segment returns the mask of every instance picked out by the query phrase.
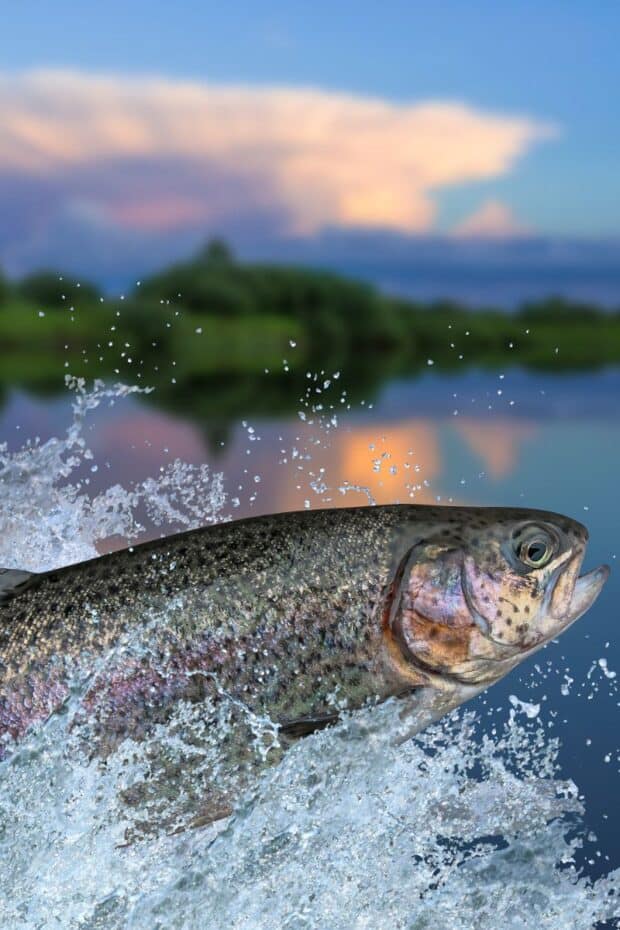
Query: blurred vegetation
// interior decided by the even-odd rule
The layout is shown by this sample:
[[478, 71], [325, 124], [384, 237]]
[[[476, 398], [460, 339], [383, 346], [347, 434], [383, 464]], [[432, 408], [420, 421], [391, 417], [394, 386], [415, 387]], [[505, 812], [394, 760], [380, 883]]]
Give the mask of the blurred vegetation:
[[0, 270], [0, 308], [4, 305], [8, 299], [10, 292], [10, 288], [7, 280], [4, 276]]
[[42, 270], [26, 276], [19, 282], [16, 288], [18, 294], [26, 300], [44, 307], [57, 309], [75, 306], [77, 302], [93, 303], [100, 299], [101, 293], [95, 285], [87, 282], [83, 284], [70, 276], [60, 275], [52, 271]]
[[467, 366], [497, 368], [512, 365], [553, 370], [595, 367], [620, 363], [620, 313], [557, 298], [527, 304], [514, 313], [491, 310], [474, 310], [446, 300], [425, 304], [380, 294], [374, 287], [327, 272], [265, 264], [238, 263], [224, 241], [214, 239], [193, 259], [172, 266], [143, 281], [126, 299], [104, 298], [95, 285], [49, 271], [36, 272], [14, 283], [0, 274], [0, 396], [12, 385], [40, 392], [60, 391], [64, 373], [157, 386], [153, 402], [190, 415], [225, 422], [240, 414], [275, 414], [293, 409], [307, 385], [306, 372], [344, 370], [350, 400], [369, 395], [387, 378], [415, 374], [432, 364], [435, 370], [457, 370]]

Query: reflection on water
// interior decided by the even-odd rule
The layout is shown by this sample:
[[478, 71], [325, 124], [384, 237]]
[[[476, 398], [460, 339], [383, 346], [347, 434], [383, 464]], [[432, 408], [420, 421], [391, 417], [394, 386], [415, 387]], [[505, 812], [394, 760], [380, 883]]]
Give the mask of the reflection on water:
[[[232, 516], [299, 508], [404, 501], [535, 506], [565, 512], [584, 521], [592, 533], [587, 565], [615, 564], [620, 511], [616, 481], [620, 470], [620, 373], [613, 371], [567, 376], [510, 371], [489, 373], [470, 372], [460, 377], [430, 373], [419, 380], [387, 383], [379, 395], [347, 408], [346, 374], [308, 378], [308, 391], [299, 399], [299, 415], [229, 421], [224, 439], [215, 439], [211, 423], [158, 411], [156, 395], [126, 398], [123, 403], [98, 409], [85, 435], [95, 458], [81, 467], [82, 488], [94, 494], [119, 481], [126, 486], [158, 473], [177, 458], [197, 465], [208, 461], [213, 472], [223, 472], [228, 502], [224, 510]], [[514, 693], [545, 708], [544, 726], [560, 739], [559, 758], [562, 774], [575, 780], [586, 797], [586, 819], [599, 838], [595, 851], [584, 851], [584, 863], [590, 874], [599, 874], [620, 863], [620, 842], [617, 835], [618, 747], [618, 680], [605, 672], [620, 669], [620, 656], [616, 632], [620, 579], [616, 570], [592, 611], [554, 645], [492, 690], [486, 706], [480, 698], [477, 707], [508, 705], [508, 696]], [[11, 447], [21, 446], [25, 437], [62, 435], [71, 421], [70, 396], [43, 401], [13, 392], [0, 414], [0, 436]]]
[[[229, 497], [236, 501], [236, 516], [315, 506], [344, 506], [366, 503], [369, 496], [378, 503], [401, 501], [511, 504], [525, 501], [528, 505], [568, 511], [578, 517], [590, 511], [589, 522], [608, 513], [607, 502], [614, 500], [618, 458], [620, 372], [610, 371], [578, 375], [553, 376], [511, 371], [504, 373], [467, 373], [461, 377], [431, 374], [418, 380], [387, 383], [377, 397], [349, 405], [345, 377], [315, 379], [298, 405], [298, 415], [243, 420], [243, 415], [226, 423], [225, 438], [214, 438], [213, 421], [174, 415], [157, 409], [157, 394], [128, 398], [120, 405], [100, 408], [89, 428], [89, 441], [99, 468], [84, 478], [95, 491], [113, 481], [128, 482], [140, 480], [176, 458], [197, 464], [207, 462], [224, 473]], [[14, 391], [0, 413], [0, 436], [13, 449], [27, 437], [60, 435], [71, 420], [71, 395], [42, 401]]]

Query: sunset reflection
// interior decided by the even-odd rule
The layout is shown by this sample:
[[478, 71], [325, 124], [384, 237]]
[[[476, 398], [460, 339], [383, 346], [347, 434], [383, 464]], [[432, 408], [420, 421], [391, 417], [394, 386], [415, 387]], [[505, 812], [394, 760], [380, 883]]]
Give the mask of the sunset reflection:
[[[395, 417], [379, 407], [340, 415], [336, 427], [326, 425], [330, 420], [303, 422], [296, 417], [230, 422], [223, 431], [208, 421], [184, 419], [129, 397], [115, 407], [101, 407], [94, 414], [88, 440], [97, 467], [86, 475], [89, 492], [93, 496], [116, 482], [127, 487], [153, 476], [176, 459], [195, 464], [208, 463], [213, 473], [222, 473], [228, 501], [223, 515], [236, 518], [264, 513], [310, 508], [402, 503], [512, 504], [526, 497], [528, 504], [574, 511], [573, 497], [587, 505], [591, 491], [589, 476], [599, 460], [588, 452], [589, 445], [604, 442], [607, 455], [612, 445], [604, 428], [600, 434], [592, 427], [587, 441], [575, 443], [572, 431], [582, 429], [581, 419], [556, 420], [508, 413], [497, 414], [481, 409], [476, 416], [437, 415], [429, 411], [426, 415]], [[4, 434], [22, 438], [14, 424], [19, 424], [33, 436], [63, 435], [70, 421], [70, 410], [15, 394], [0, 421]], [[580, 477], [568, 485], [559, 483], [554, 455], [562, 454]], [[421, 400], [413, 390], [406, 406], [420, 409]], [[148, 535], [159, 535], [160, 529], [147, 525]], [[571, 495], [554, 503], [554, 496]]]
[[[319, 447], [313, 445], [314, 434], [309, 429], [303, 438], [312, 460], [301, 464], [286, 461], [276, 478], [270, 474], [270, 462], [261, 463], [268, 476], [261, 493], [261, 509], [290, 510], [310, 506], [348, 506], [367, 503], [369, 497], [378, 504], [399, 502], [436, 503], [438, 498], [448, 502], [475, 503], [475, 497], [454, 473], [448, 450], [455, 442], [466, 446], [475, 456], [477, 474], [485, 474], [492, 480], [509, 477], [518, 468], [523, 448], [539, 434], [539, 426], [518, 420], [434, 419], [427, 417], [360, 425], [347, 425], [331, 434], [328, 442]], [[324, 482], [329, 490], [316, 493]], [[286, 465], [293, 466], [287, 474]], [[348, 486], [351, 490], [341, 493]]]
[[454, 428], [484, 465], [485, 470], [491, 478], [502, 478], [512, 473], [518, 465], [518, 460], [524, 445], [538, 434], [539, 428], [532, 423], [519, 421], [497, 420], [490, 422], [482, 422], [476, 419], [463, 418], [454, 422]]
[[351, 506], [365, 504], [370, 500], [378, 504], [399, 502], [436, 503], [438, 498], [445, 502], [477, 503], [477, 498], [468, 481], [464, 484], [462, 460], [457, 474], [453, 449], [473, 455], [472, 470], [476, 476], [486, 475], [492, 482], [508, 478], [518, 471], [526, 448], [542, 433], [540, 424], [516, 419], [441, 418], [421, 417], [360, 423], [343, 421], [338, 428], [326, 431], [315, 425], [300, 427], [293, 420], [283, 424], [254, 424], [250, 435], [240, 423], [223, 446], [210, 447], [202, 428], [138, 406], [125, 415], [115, 414], [103, 422], [94, 437], [93, 450], [105, 453], [113, 468], [121, 469], [125, 483], [157, 472], [161, 464], [178, 458], [195, 463], [209, 462], [214, 471], [223, 471], [230, 500], [239, 499], [234, 516], [328, 506]]
[[[429, 420], [416, 418], [398, 423], [377, 423], [373, 428], [361, 427], [337, 436], [333, 450], [334, 454], [330, 469], [332, 476], [338, 475], [338, 485], [345, 483], [368, 487], [376, 503], [391, 503], [398, 499], [402, 501], [409, 499], [411, 493], [415, 493], [415, 499], [420, 503], [433, 501], [435, 497], [423, 481], [430, 482], [439, 475], [441, 468], [441, 457], [437, 427]], [[351, 503], [346, 497], [343, 503]]]

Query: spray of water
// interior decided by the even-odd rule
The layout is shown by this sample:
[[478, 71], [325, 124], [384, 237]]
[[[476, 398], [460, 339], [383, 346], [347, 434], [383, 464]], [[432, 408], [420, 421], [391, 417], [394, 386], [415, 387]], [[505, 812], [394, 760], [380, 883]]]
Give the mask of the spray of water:
[[152, 524], [163, 527], [178, 526], [189, 528], [224, 519], [225, 498], [222, 474], [211, 474], [208, 465], [194, 466], [176, 460], [156, 478], [149, 478], [129, 489], [114, 485], [92, 498], [82, 480], [71, 480], [93, 457], [83, 433], [86, 417], [103, 403], [113, 404], [130, 395], [150, 393], [150, 389], [119, 384], [109, 387], [97, 380], [91, 390], [87, 390], [84, 380], [67, 376], [66, 385], [73, 395], [73, 420], [64, 437], [54, 437], [44, 443], [28, 441], [18, 452], [9, 453], [6, 444], [0, 444], [0, 566], [42, 571], [97, 556], [97, 544], [116, 536], [129, 540], [139, 537], [144, 528], [137, 516], [140, 508], [144, 509]]

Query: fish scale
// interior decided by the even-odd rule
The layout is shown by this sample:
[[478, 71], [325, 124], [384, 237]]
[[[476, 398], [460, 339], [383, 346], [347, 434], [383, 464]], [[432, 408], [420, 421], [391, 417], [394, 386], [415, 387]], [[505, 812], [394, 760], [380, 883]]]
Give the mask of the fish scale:
[[[0, 651], [0, 702], [22, 691], [30, 696], [11, 725], [22, 733], [32, 721], [46, 718], [58, 705], [64, 686], [75, 673], [87, 678], [103, 654], [124, 636], [127, 647], [145, 647], [160, 673], [183, 677], [186, 671], [214, 672], [222, 689], [247, 702], [253, 711], [288, 716], [316, 713], [326, 708], [326, 698], [338, 684], [345, 690], [351, 681], [354, 697], [375, 650], [373, 643], [381, 630], [370, 623], [391, 569], [398, 509], [352, 510], [348, 513], [329, 511], [259, 518], [206, 528], [150, 543], [43, 575], [1, 608]], [[156, 661], [158, 649], [169, 658]]]
[[[602, 568], [578, 579], [588, 533], [578, 522], [554, 513], [522, 509], [396, 505], [280, 514], [221, 524], [161, 539], [42, 575], [7, 571], [0, 580], [0, 732], [6, 754], [33, 724], [42, 722], [77, 693], [76, 721], [88, 726], [89, 753], [106, 756], [126, 738], [141, 739], [168, 720], [179, 705], [204, 703], [206, 717], [225, 701], [279, 725], [284, 742], [335, 721], [340, 710], [405, 695], [413, 732], [496, 681], [584, 612], [600, 590], [609, 570]], [[244, 755], [248, 728], [239, 727], [237, 739], [227, 739], [234, 760]], [[546, 561], [528, 563], [530, 552]], [[227, 806], [215, 795], [217, 810]]]

